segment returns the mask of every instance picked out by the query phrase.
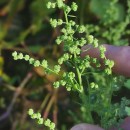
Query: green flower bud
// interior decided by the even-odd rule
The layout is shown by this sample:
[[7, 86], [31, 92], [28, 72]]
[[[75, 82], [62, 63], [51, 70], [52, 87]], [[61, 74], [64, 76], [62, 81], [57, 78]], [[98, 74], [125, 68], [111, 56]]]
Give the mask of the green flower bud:
[[100, 87], [96, 84], [95, 87], [97, 89]]
[[34, 112], [31, 116], [32, 119], [37, 119], [37, 114], [35, 113]]
[[61, 65], [64, 61], [64, 60], [63, 56], [62, 58], [58, 59], [58, 63]]
[[71, 91], [71, 87], [66, 87], [67, 91]]
[[110, 64], [110, 60], [108, 59], [105, 60], [105, 65], [109, 65]]
[[102, 59], [105, 58], [105, 54], [104, 53], [100, 53], [100, 56]]
[[30, 58], [29, 61], [30, 64], [33, 64], [34, 63], [34, 59], [32, 58]]
[[76, 3], [74, 2], [72, 2], [71, 8], [73, 11], [77, 11], [78, 7]]
[[90, 56], [88, 55], [86, 55], [85, 58], [86, 60], [90, 60]]
[[75, 51], [77, 55], [79, 55], [81, 51], [81, 49], [77, 48]]
[[55, 8], [56, 6], [55, 2], [54, 4], [53, 2], [51, 5], [51, 8]]
[[19, 53], [17, 57], [19, 58], [17, 59], [23, 59], [23, 54], [21, 53]]
[[114, 61], [111, 60], [108, 66], [111, 68], [114, 66]]
[[51, 130], [54, 130], [55, 128], [55, 123], [51, 122], [50, 127]]
[[58, 24], [56, 19], [50, 19], [50, 22], [51, 26], [55, 28]]
[[47, 60], [43, 60], [41, 64], [41, 65], [43, 68], [47, 68], [48, 67], [48, 63]]
[[80, 33], [84, 33], [85, 31], [85, 26], [82, 25], [78, 27], [79, 34]]
[[70, 20], [70, 23], [73, 27], [76, 23], [74, 21]]
[[59, 45], [62, 41], [59, 37], [56, 39], [56, 43]]
[[69, 6], [65, 6], [65, 10], [67, 14], [71, 11], [71, 8]]
[[41, 119], [38, 119], [38, 124], [43, 124], [43, 120], [44, 122], [43, 118], [39, 118]]
[[84, 46], [86, 44], [86, 40], [83, 38], [81, 38], [80, 45], [80, 46]]
[[66, 53], [63, 55], [64, 61], [67, 61], [69, 59], [69, 55], [70, 54]]
[[86, 68], [90, 67], [90, 62], [89, 61], [85, 61], [85, 66]]
[[53, 83], [54, 88], [58, 88], [60, 85], [59, 81], [57, 81]]
[[66, 35], [62, 35], [61, 38], [62, 42], [63, 41], [68, 39], [68, 36]]
[[112, 72], [110, 68], [106, 68], [105, 71], [106, 74], [110, 75]]
[[88, 38], [88, 43], [91, 44], [93, 43], [94, 39], [95, 38], [91, 35], [89, 35]]
[[48, 118], [46, 121], [45, 119], [44, 125], [46, 126], [50, 126], [51, 122]]
[[63, 87], [64, 86], [66, 85], [66, 81], [62, 80], [61, 79], [60, 83]]
[[93, 81], [91, 84], [90, 82], [90, 87], [93, 88], [95, 87], [95, 83]]
[[63, 0], [57, 0], [57, 2], [58, 8], [62, 8], [64, 5]]
[[13, 57], [17, 57], [18, 54], [17, 51], [14, 51], [12, 54]]
[[107, 52], [106, 51], [106, 49], [102, 44], [99, 48], [101, 53]]
[[29, 55], [25, 55], [24, 59], [27, 61], [31, 58], [30, 57]]
[[59, 66], [61, 65], [55, 65], [54, 67], [54, 71], [57, 73], [59, 73], [61, 67]]
[[34, 65], [35, 67], [39, 67], [40, 66], [40, 62], [41, 61], [38, 60], [34, 61]]
[[37, 119], [40, 119], [41, 118], [41, 114], [39, 112], [35, 114], [37, 114]]
[[60, 31], [65, 34], [67, 33], [67, 30], [64, 28]]
[[62, 25], [63, 24], [63, 20], [62, 19], [58, 19], [58, 25]]
[[47, 8], [50, 9], [52, 4], [53, 3], [49, 2], [47, 4]]
[[74, 79], [75, 77], [75, 73], [71, 72], [69, 72], [68, 76], [70, 79]]
[[94, 39], [93, 44], [96, 49], [98, 46], [98, 40], [96, 39]]
[[34, 113], [33, 109], [29, 109], [28, 111], [28, 115], [30, 115], [30, 116], [34, 114]]

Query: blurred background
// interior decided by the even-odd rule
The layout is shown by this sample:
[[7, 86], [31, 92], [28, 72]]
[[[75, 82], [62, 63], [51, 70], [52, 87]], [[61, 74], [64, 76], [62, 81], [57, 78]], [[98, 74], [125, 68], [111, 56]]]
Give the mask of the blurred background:
[[[27, 114], [28, 109], [32, 108], [36, 111], [41, 111], [43, 118], [49, 118], [56, 123], [58, 130], [66, 130], [73, 126], [74, 124], [79, 123], [84, 121], [85, 116], [82, 108], [79, 104], [79, 100], [77, 94], [73, 92], [68, 93], [63, 86], [58, 89], [54, 89], [52, 85], [53, 82], [60, 78], [53, 74], [47, 75], [45, 74], [44, 69], [39, 67], [35, 68], [24, 61], [14, 61], [11, 55], [13, 51], [24, 52], [22, 53], [28, 54], [33, 58], [41, 60], [45, 58], [49, 61], [50, 65], [51, 66], [55, 65], [57, 60], [63, 53], [62, 45], [58, 46], [55, 44], [55, 40], [58, 35], [60, 35], [60, 27], [52, 29], [49, 23], [50, 18], [64, 18], [62, 10], [52, 9], [47, 10], [46, 5], [49, 0], [0, 0], [0, 130], [38, 130], [45, 129], [44, 126], [39, 126], [35, 121], [30, 119]], [[98, 38], [100, 43], [104, 43], [116, 45], [129, 45], [130, 41], [130, 0], [70, 0], [64, 0], [69, 5], [73, 1], [77, 3], [79, 7], [77, 12], [75, 13], [72, 12], [72, 15], [76, 15], [76, 18], [71, 18], [81, 25], [84, 24], [86, 27], [86, 31], [87, 35], [91, 34]], [[115, 84], [118, 90], [119, 90], [115, 97], [113, 95], [113, 101], [119, 101], [121, 96], [125, 96], [130, 99], [129, 92], [130, 84], [130, 80], [120, 76]], [[100, 75], [94, 75], [89, 78], [94, 78], [98, 82], [105, 86], [106, 84], [105, 77], [99, 74]], [[63, 67], [63, 72], [69, 68]], [[124, 87], [121, 89], [122, 85]]]

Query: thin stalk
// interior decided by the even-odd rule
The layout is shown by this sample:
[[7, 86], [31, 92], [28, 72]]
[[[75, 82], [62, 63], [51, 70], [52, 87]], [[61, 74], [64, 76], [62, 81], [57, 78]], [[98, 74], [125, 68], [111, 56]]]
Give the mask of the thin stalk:
[[66, 11], [64, 11], [65, 18], [67, 25], [68, 23], [68, 19]]

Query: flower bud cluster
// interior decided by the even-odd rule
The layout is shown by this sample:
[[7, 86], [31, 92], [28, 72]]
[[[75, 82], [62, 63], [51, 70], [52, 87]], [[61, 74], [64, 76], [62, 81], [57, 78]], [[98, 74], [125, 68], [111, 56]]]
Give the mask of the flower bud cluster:
[[69, 91], [74, 90], [78, 90], [79, 89], [78, 86], [80, 85], [76, 84], [75, 79], [75, 73], [73, 72], [67, 72], [69, 73], [65, 72], [64, 71], [63, 78], [64, 79], [54, 82], [53, 84], [54, 88], [59, 88], [61, 86], [65, 86], [68, 92]]
[[53, 70], [49, 68], [48, 67], [48, 63], [46, 59], [45, 61], [45, 59], [40, 62], [39, 60], [35, 60], [35, 59], [30, 57], [29, 55], [25, 55], [25, 56], [21, 53], [17, 53], [16, 51], [12, 53], [12, 55], [15, 61], [16, 60], [20, 60], [25, 59], [23, 60], [27, 61], [35, 67], [40, 67], [40, 66], [44, 68], [45, 68], [46, 71], [56, 73], [54, 74], [58, 74], [59, 73], [61, 68], [60, 65], [55, 65]]
[[51, 17], [50, 22], [50, 23], [53, 28], [57, 28], [55, 27], [62, 25], [63, 23], [62, 19], [57, 19], [59, 20], [53, 19]]
[[21, 53], [17, 53], [16, 51], [12, 53], [12, 55], [15, 61], [16, 60], [20, 60], [24, 59], [25, 61], [29, 61], [28, 62], [36, 67], [43, 66], [41, 67], [47, 68], [48, 66], [48, 64], [46, 60], [43, 60], [40, 64], [40, 61], [39, 60], [35, 60], [35, 59], [30, 57], [29, 55], [25, 55], [25, 56]]
[[51, 130], [54, 130], [55, 128], [55, 123], [51, 122], [50, 119], [48, 119], [44, 120], [41, 116], [42, 115], [38, 112], [39, 113], [34, 113], [33, 109], [29, 109], [28, 114], [32, 119], [36, 119], [38, 124], [43, 124]]
[[53, 8], [59, 7], [57, 8], [61, 9], [65, 9], [63, 10], [68, 14], [71, 10], [76, 11], [77, 11], [78, 7], [76, 3], [74, 2], [72, 2], [71, 6], [69, 6], [65, 5], [63, 1], [65, 0], [57, 0], [56, 3], [49, 2], [47, 3], [47, 7], [48, 9]]
[[98, 89], [99, 86], [93, 82], [91, 82], [90, 85], [91, 89], [92, 88]]
[[67, 61], [72, 58], [72, 55], [68, 54], [70, 53], [65, 53], [65, 55], [64, 53], [62, 57], [58, 59], [58, 62], [60, 65], [64, 63], [63, 62]]
[[100, 56], [103, 60], [105, 57], [106, 48], [102, 45], [100, 46], [99, 47], [100, 52]]
[[89, 44], [92, 44], [96, 49], [99, 45], [98, 44], [98, 40], [96, 38], [95, 39], [93, 35], [88, 35], [87, 38]]

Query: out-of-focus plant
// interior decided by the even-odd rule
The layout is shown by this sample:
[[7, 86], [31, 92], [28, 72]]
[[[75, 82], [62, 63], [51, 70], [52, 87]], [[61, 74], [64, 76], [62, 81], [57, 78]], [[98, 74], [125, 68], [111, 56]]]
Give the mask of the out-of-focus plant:
[[[90, 9], [93, 14], [99, 19], [99, 24], [91, 24], [86, 25], [86, 27], [88, 31], [88, 33], [92, 33], [96, 35], [97, 37], [101, 38], [102, 41], [112, 44], [117, 45], [128, 45], [128, 39], [125, 37], [130, 34], [130, 31], [128, 27], [129, 26], [130, 16], [130, 1], [128, 0], [123, 3], [125, 4], [120, 3], [119, 0], [110, 0], [112, 1], [106, 0], [101, 0], [97, 1], [95, 0], [91, 0], [90, 3]], [[102, 5], [104, 6], [101, 6]]]

